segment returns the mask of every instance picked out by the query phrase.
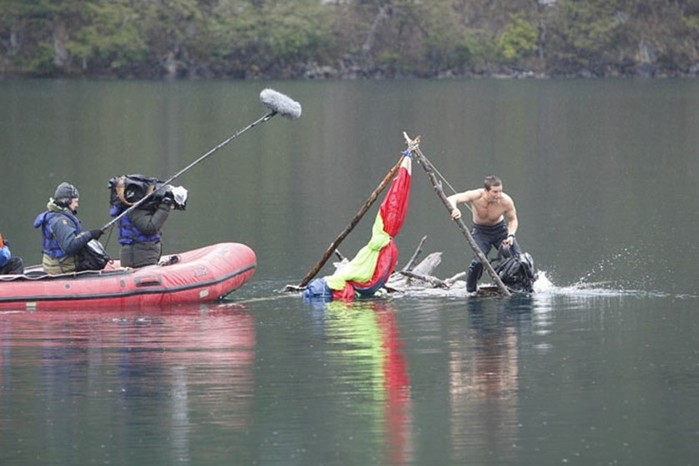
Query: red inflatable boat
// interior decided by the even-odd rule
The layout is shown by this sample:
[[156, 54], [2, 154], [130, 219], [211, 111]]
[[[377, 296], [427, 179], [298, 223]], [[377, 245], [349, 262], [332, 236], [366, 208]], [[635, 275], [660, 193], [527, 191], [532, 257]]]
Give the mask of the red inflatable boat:
[[256, 270], [256, 256], [252, 249], [240, 243], [221, 243], [186, 252], [163, 257], [161, 264], [135, 269], [120, 267], [119, 261], [112, 262], [102, 271], [91, 271], [51, 276], [44, 274], [39, 267], [29, 267], [23, 275], [0, 275], [0, 309], [57, 309], [93, 307], [140, 307], [213, 302], [238, 289], [249, 280]]

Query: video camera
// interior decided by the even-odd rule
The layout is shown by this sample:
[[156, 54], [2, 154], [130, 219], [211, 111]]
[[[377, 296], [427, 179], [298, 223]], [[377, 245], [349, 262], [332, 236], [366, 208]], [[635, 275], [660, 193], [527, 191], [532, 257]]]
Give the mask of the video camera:
[[188, 192], [183, 186], [175, 187], [164, 183], [160, 180], [154, 177], [148, 177], [138, 174], [131, 175], [124, 175], [110, 179], [108, 185], [110, 192], [110, 205], [129, 207], [138, 202], [146, 196], [151, 195], [142, 205], [145, 208], [157, 208], [165, 197], [169, 197], [173, 200], [174, 210], [185, 210]]

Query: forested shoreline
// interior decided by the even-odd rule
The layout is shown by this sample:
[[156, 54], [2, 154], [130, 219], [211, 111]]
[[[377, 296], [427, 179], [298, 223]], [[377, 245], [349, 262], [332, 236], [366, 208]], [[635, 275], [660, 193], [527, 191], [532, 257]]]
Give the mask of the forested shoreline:
[[699, 3], [695, 0], [525, 0], [213, 0], [0, 0], [0, 78], [234, 79], [340, 79], [463, 78], [489, 76], [540, 77], [670, 77], [699, 75]]

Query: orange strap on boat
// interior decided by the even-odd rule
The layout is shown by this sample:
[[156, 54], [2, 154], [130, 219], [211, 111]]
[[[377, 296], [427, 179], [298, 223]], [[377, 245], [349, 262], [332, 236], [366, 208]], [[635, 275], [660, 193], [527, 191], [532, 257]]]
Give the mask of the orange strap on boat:
[[4, 247], [4, 242], [3, 237], [1, 232], [0, 234], [0, 248]]

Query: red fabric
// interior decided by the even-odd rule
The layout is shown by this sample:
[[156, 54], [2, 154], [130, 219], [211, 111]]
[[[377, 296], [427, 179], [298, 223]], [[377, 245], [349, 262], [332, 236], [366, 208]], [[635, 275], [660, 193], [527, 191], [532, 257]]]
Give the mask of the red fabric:
[[401, 167], [397, 176], [393, 181], [389, 190], [380, 208], [380, 213], [384, 223], [384, 231], [392, 237], [397, 236], [404, 222], [408, 208], [411, 182], [411, 176], [406, 168]]
[[332, 301], [339, 301], [352, 302], [355, 296], [355, 292], [354, 288], [350, 282], [347, 282], [342, 290], [332, 290]]
[[[411, 175], [405, 167], [401, 167], [393, 181], [380, 207], [379, 212], [383, 221], [385, 232], [393, 238], [398, 234], [404, 222], [408, 210], [411, 181]], [[389, 243], [380, 251], [372, 278], [367, 282], [361, 283], [352, 281], [348, 282], [343, 290], [333, 291], [333, 300], [353, 301], [355, 289], [361, 293], [371, 294], [383, 286], [395, 269], [398, 259], [398, 250], [392, 238]]]
[[359, 291], [380, 287], [386, 282], [395, 269], [398, 259], [398, 250], [393, 240], [380, 251], [376, 266], [372, 278], [367, 282], [362, 283], [351, 281], [351, 285]]

